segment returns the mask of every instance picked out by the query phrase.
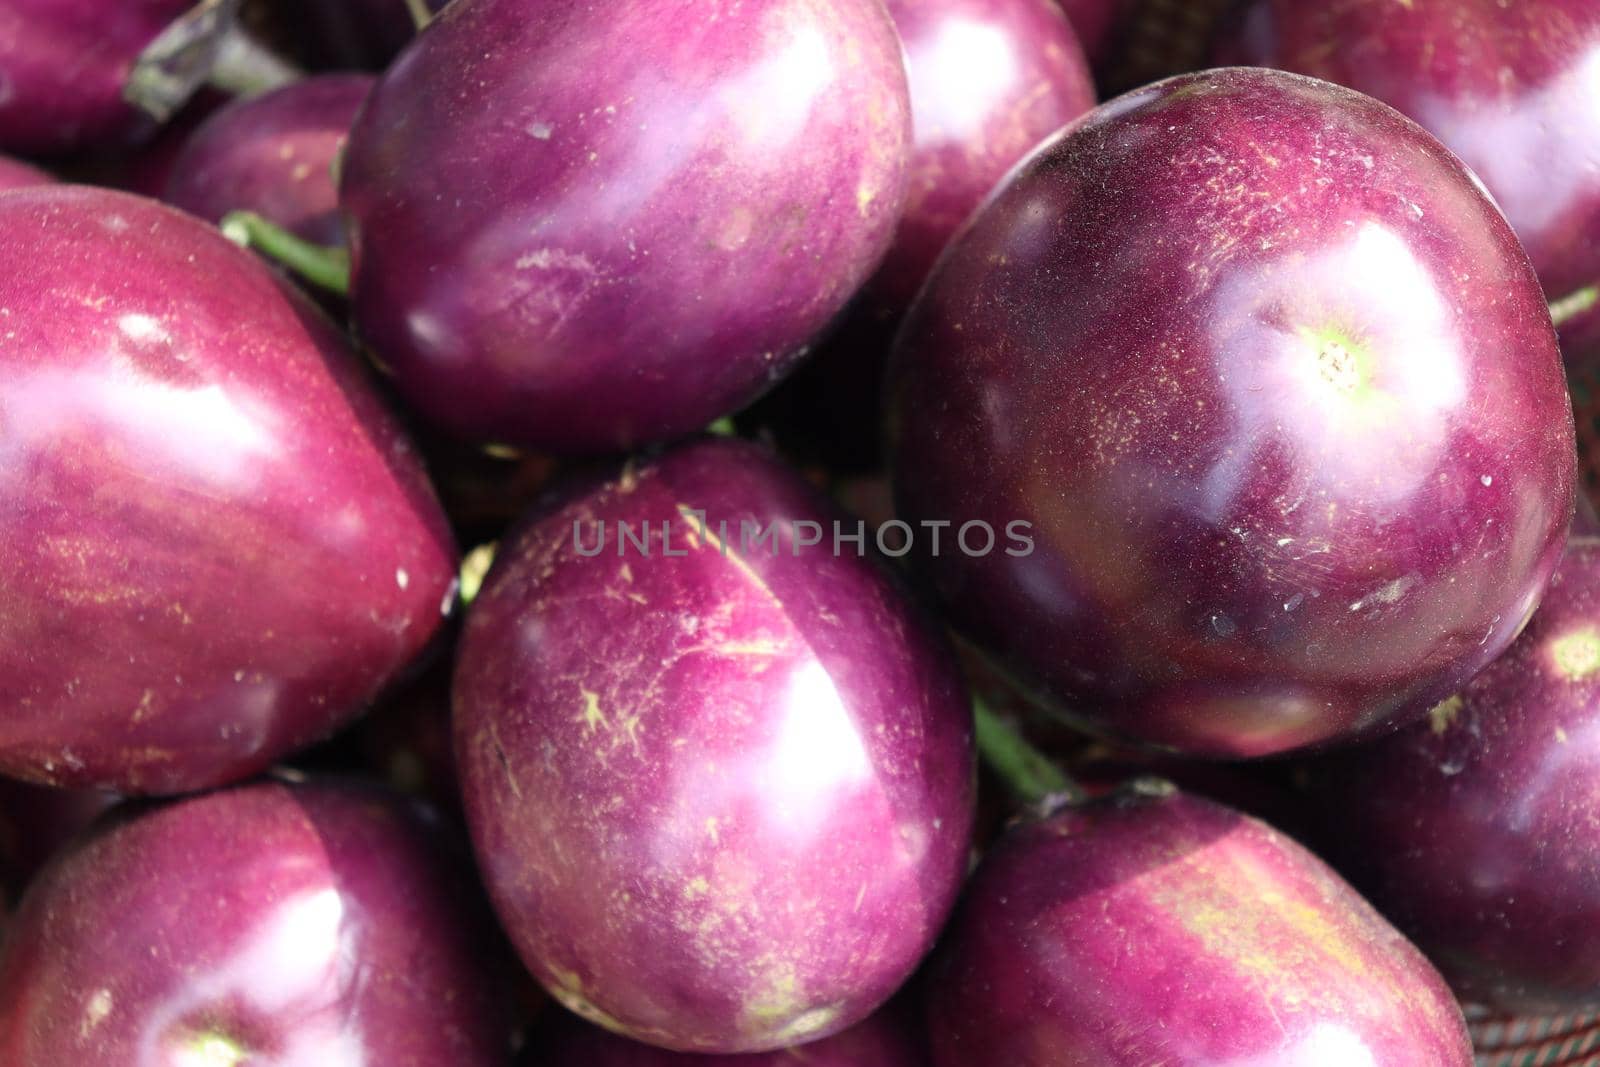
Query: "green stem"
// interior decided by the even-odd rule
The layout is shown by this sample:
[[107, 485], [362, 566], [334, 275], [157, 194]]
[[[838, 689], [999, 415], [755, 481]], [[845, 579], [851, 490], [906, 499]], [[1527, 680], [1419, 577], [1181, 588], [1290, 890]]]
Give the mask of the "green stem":
[[732, 416], [724, 416], [711, 423], [707, 428], [706, 432], [712, 435], [727, 437], [737, 436], [737, 429]]
[[348, 251], [343, 248], [318, 245], [304, 240], [252, 212], [232, 212], [223, 219], [220, 227], [224, 235], [243, 247], [253, 248], [281, 264], [310, 283], [342, 296], [348, 296], [350, 289], [350, 268]]
[[1558, 328], [1574, 318], [1593, 308], [1600, 300], [1600, 285], [1593, 285], [1574, 292], [1551, 303], [1550, 307], [1553, 323]]
[[994, 713], [981, 698], [974, 697], [973, 704], [978, 749], [984, 761], [1020, 801], [1031, 806], [1046, 804], [1056, 800], [1074, 800], [1082, 798], [1082, 791], [1065, 773], [1028, 741], [1012, 723]]
[[280, 87], [301, 78], [301, 72], [248, 36], [238, 24], [240, 0], [201, 0], [173, 22], [142, 50], [129, 71], [122, 93], [126, 102], [158, 122], [166, 122], [186, 104], [197, 90], [208, 83], [229, 93], [251, 95]]
[[433, 17], [425, 0], [404, 0], [416, 28], [419, 32], [426, 27]]

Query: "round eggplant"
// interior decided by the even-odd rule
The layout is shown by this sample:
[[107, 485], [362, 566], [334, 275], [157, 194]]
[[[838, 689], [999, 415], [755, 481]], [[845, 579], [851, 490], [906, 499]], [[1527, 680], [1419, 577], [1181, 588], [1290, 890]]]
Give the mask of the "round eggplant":
[[340, 193], [351, 233], [353, 315], [360, 336], [395, 376], [400, 391], [428, 418], [461, 437], [564, 453], [608, 452], [694, 433], [754, 399], [783, 376], [878, 264], [904, 205], [911, 121], [901, 49], [884, 7], [875, 0], [707, 0], [688, 9], [676, 0], [628, 0], [589, 6], [540, 0], [463, 0], [446, 8], [381, 80], [351, 134]]
[[0, 722], [0, 772], [41, 782], [148, 794], [190, 791], [246, 777], [350, 720], [424, 650], [453, 606], [456, 556], [447, 525], [411, 447], [332, 324], [255, 258], [188, 214], [127, 194], [69, 185], [0, 194]]
[[1098, 800], [1015, 829], [984, 859], [930, 976], [930, 1020], [936, 1067], [991, 1063], [1017, 1067], [1236, 1067], [1259, 1064], [1275, 1067], [1472, 1067], [1473, 1055], [1463, 1016], [1442, 979], [1422, 955], [1320, 860], [1277, 832], [1224, 806], [1155, 786]]
[[458, 858], [441, 842], [432, 815], [376, 788], [341, 784], [283, 784], [273, 782], [186, 799], [103, 827], [51, 865], [28, 892], [0, 957], [0, 1059], [14, 1067], [158, 1067], [271, 1064], [335, 1067], [388, 1064], [416, 1067], [500, 1067], [508, 1058], [509, 1022], [492, 959], [492, 930]]
[[1110, 734], [1200, 755], [1259, 757], [1369, 734], [1420, 716], [1494, 659], [1525, 625], [1559, 559], [1574, 505], [1574, 425], [1555, 335], [1535, 274], [1502, 215], [1459, 161], [1427, 132], [1379, 102], [1332, 84], [1273, 71], [1237, 68], [1172, 79], [1106, 104], [1024, 165], [943, 258], [900, 333], [892, 367], [891, 464], [900, 519], [1018, 530], [1032, 549], [924, 556], [919, 560], [958, 624], [1028, 686], [1083, 723]]
[[852, 535], [859, 527], [756, 446], [727, 439], [696, 442], [557, 498], [505, 543], [466, 619], [453, 689], [456, 751], [466, 813], [491, 897], [524, 960], [557, 1000], [590, 1020], [634, 1039], [683, 1052], [760, 1052], [825, 1037], [866, 1018], [906, 980], [944, 922], [965, 872], [974, 807], [973, 725], [953, 655], [874, 560], [832, 543], [835, 520]]

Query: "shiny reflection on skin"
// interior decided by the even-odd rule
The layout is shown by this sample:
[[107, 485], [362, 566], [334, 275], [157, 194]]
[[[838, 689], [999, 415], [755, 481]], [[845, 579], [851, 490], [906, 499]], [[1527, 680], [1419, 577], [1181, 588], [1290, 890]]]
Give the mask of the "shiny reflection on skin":
[[9, 384], [4, 438], [0, 438], [0, 485], [31, 476], [17, 464], [63, 435], [88, 436], [127, 442], [126, 453], [138, 456], [143, 473], [180, 484], [192, 481], [226, 493], [247, 493], [257, 488], [285, 452], [273, 415], [257, 406], [246, 406], [220, 384], [185, 387], [144, 374], [134, 381], [109, 378], [98, 366], [71, 370], [33, 368], [25, 380]]
[[1285, 1048], [1280, 1048], [1266, 1054], [1228, 1061], [1218, 1067], [1387, 1067], [1377, 1060], [1368, 1044], [1357, 1034], [1336, 1023], [1320, 1021], [1304, 1037]]
[[870, 784], [874, 770], [855, 723], [822, 663], [811, 658], [800, 665], [791, 676], [781, 701], [784, 707], [774, 741], [761, 756], [762, 769], [750, 777], [768, 795], [763, 810], [771, 829], [799, 842], [811, 841], [838, 814], [830, 805], [816, 803], [817, 799], [841, 796], [840, 790]]
[[[951, 18], [942, 24], [936, 37], [926, 46], [927, 56], [922, 62], [908, 65], [917, 115], [914, 125], [919, 148], [945, 143], [962, 145], [982, 138], [992, 118], [993, 101], [1004, 96], [1018, 80], [1018, 62], [1006, 30], [974, 19]], [[937, 121], [929, 122], [921, 116], [931, 116]]]
[[[1454, 430], [1450, 412], [1465, 398], [1466, 378], [1450, 310], [1440, 300], [1438, 282], [1400, 236], [1374, 220], [1356, 225], [1348, 239], [1316, 253], [1273, 260], [1253, 269], [1223, 276], [1211, 307], [1213, 350], [1232, 354], [1228, 375], [1218, 376], [1239, 424], [1238, 439], [1287, 441], [1297, 454], [1338, 457], [1315, 486], [1335, 501], [1354, 499], [1366, 508], [1403, 505], [1434, 472]], [[1258, 456], [1242, 447], [1208, 473], [1203, 517], [1216, 524], [1228, 515]], [[1287, 394], [1306, 399], [1299, 418], [1285, 420], [1278, 397]], [[1394, 449], [1371, 448], [1372, 436], [1393, 440]], [[1338, 302], [1308, 302], [1336, 293]]]
[[287, 1067], [364, 1067], [366, 1060], [353, 1002], [361, 977], [353, 962], [359, 958], [359, 921], [347, 914], [338, 888], [319, 887], [291, 895], [267, 915], [238, 951], [207, 973], [192, 976], [172, 1001], [153, 1012], [141, 1042], [141, 1065], [192, 1064], [198, 1067], [249, 1062], [254, 1055], [250, 1034], [256, 1020], [291, 1018], [297, 1021], [287, 1046], [270, 1052], [270, 1062]]
[[1510, 104], [1489, 94], [1452, 100], [1432, 94], [1422, 94], [1412, 106], [1417, 120], [1464, 158], [1479, 174], [1505, 210], [1514, 227], [1532, 243], [1552, 238], [1548, 231], [1567, 223], [1574, 205], [1582, 202], [1596, 183], [1600, 170], [1599, 123], [1582, 135], [1573, 128], [1574, 101], [1589, 100], [1588, 116], [1600, 115], [1600, 50], [1595, 50], [1536, 90]]
[[[1546, 832], [1552, 812], [1600, 812], [1600, 774], [1596, 774], [1596, 766], [1600, 761], [1600, 716], [1580, 727], [1562, 730], [1557, 744], [1546, 746], [1536, 768], [1521, 781], [1519, 789], [1505, 816], [1505, 832], [1518, 837], [1537, 832]], [[1526, 875], [1520, 868], [1513, 872], [1507, 872], [1507, 882]], [[1586, 791], [1589, 795], [1587, 804], [1581, 799]], [[1561, 794], [1570, 794], [1564, 803]]]

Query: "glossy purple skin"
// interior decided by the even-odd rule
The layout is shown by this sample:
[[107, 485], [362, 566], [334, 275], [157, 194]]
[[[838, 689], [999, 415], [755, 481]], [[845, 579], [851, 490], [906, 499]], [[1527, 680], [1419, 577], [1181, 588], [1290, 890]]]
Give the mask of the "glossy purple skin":
[[54, 183], [55, 179], [45, 172], [27, 163], [0, 156], [0, 191], [16, 188], [24, 188]]
[[1237, 1067], [1244, 1064], [1277, 1067], [1468, 1067], [1474, 1062], [1465, 1023], [1444, 982], [1418, 951], [1314, 855], [1265, 825], [1208, 800], [1177, 794], [1101, 800], [1013, 830], [987, 857], [967, 892], [930, 979], [929, 1016], [936, 1067], [1004, 1064], [1008, 1067]]
[[98, 790], [60, 789], [0, 778], [0, 914], [20, 897], [21, 893], [41, 867], [63, 847], [121, 799], [115, 794]]
[[673, 1052], [629, 1040], [580, 1022], [563, 1025], [555, 1036], [535, 1049], [526, 1061], [527, 1067], [924, 1067], [924, 1061], [904, 1031], [901, 1021], [885, 1010], [841, 1034], [792, 1049], [732, 1056]]
[[1319, 796], [1332, 818], [1326, 828], [1328, 852], [1393, 920], [1416, 939], [1464, 997], [1514, 1012], [1555, 1012], [1600, 1005], [1600, 845], [1594, 831], [1600, 819], [1600, 539], [1574, 538], [1537, 615], [1510, 650], [1422, 723], [1320, 768]]
[[235, 1063], [266, 1067], [488, 1067], [505, 1063], [507, 1034], [497, 977], [485, 962], [486, 917], [475, 911], [464, 859], [441, 847], [432, 815], [372, 786], [269, 782], [178, 801], [101, 830], [50, 867], [28, 893], [0, 961], [0, 1058], [11, 1067], [171, 1067]]
[[122, 99], [123, 88], [136, 58], [168, 24], [188, 10], [197, 0], [8, 0], [0, 10], [0, 151], [36, 155], [103, 148], [108, 143], [128, 140], [152, 125]]
[[370, 76], [355, 74], [315, 76], [262, 96], [239, 100], [213, 115], [195, 132], [174, 164], [164, 200], [212, 223], [234, 210], [250, 210], [316, 244], [341, 244], [344, 238], [333, 171], [353, 121], [375, 81]]
[[1600, 66], [1600, 6], [1589, 0], [1342, 0], [1338, 3], [1307, 3], [1302, 0], [1258, 0], [1219, 50], [1226, 61], [1277, 67], [1348, 85], [1392, 105], [1430, 130], [1476, 172], [1504, 210], [1531, 257], [1552, 302], [1600, 283], [1600, 109], [1595, 106], [1595, 82]]
[[0, 461], [0, 773], [46, 782], [148, 793], [189, 791], [245, 777], [349, 720], [422, 651], [453, 604], [455, 553], [445, 521], [406, 439], [335, 328], [259, 261], [198, 220], [140, 197], [83, 187], [57, 186], [0, 195], [0, 423], [6, 435]]
[[[638, 1040], [682, 1051], [750, 1053], [829, 1036], [866, 1017], [897, 989], [928, 950], [960, 887], [972, 828], [974, 776], [971, 717], [951, 652], [873, 560], [794, 544], [801, 520], [830, 525], [840, 513], [753, 444], [724, 439], [692, 443], [551, 504], [507, 544], [466, 620], [454, 691], [457, 760], [468, 820], [491, 897], [525, 961], [558, 1001], [587, 1018]], [[655, 539], [649, 559], [631, 545], [619, 556], [617, 522], [651, 522]], [[752, 540], [739, 556], [739, 523], [780, 524], [777, 555]], [[609, 549], [585, 558], [573, 548], [576, 523], [590, 552], [605, 520]], [[662, 521], [672, 521], [672, 557], [663, 556]], [[700, 537], [692, 510], [705, 511], [709, 537]]]
[[440, 426], [464, 437], [567, 453], [605, 452], [690, 434], [752, 400], [787, 372], [878, 263], [904, 204], [911, 121], [900, 46], [882, 6], [873, 0], [708, 0], [689, 11], [674, 0], [628, 0], [596, 6], [563, 0], [465, 0], [446, 9], [382, 79], [352, 132], [340, 196], [351, 226], [355, 325], [412, 403]]
[[945, 555], [922, 562], [957, 622], [1026, 683], [1096, 730], [1195, 754], [1247, 758], [1332, 742], [1419, 716], [1493, 659], [1525, 624], [1558, 560], [1573, 506], [1575, 449], [1571, 412], [1553, 331], [1534, 274], [1504, 219], [1439, 142], [1382, 104], [1330, 84], [1264, 70], [1232, 69], [1172, 79], [1108, 103], [1018, 172], [941, 263], [901, 332], [891, 370], [891, 464], [901, 519], [1032, 523], [1033, 554]]

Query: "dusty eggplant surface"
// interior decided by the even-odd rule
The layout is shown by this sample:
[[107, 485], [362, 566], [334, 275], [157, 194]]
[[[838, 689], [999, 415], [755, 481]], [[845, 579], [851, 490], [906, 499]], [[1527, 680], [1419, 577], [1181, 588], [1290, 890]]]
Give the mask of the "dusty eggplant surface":
[[942, 261], [901, 331], [891, 369], [891, 464], [901, 519], [1032, 523], [1031, 555], [946, 553], [923, 564], [955, 620], [1023, 680], [1095, 729], [1200, 755], [1258, 756], [1338, 741], [1419, 716], [1501, 653], [1527, 620], [1558, 561], [1574, 502], [1573, 423], [1556, 341], [1537, 281], [1509, 226], [1457, 160], [1424, 131], [1389, 108], [1337, 86], [1272, 71], [1233, 69], [1170, 80], [1110, 102], [1022, 168]]
[[1600, 539], [1574, 539], [1538, 613], [1511, 649], [1421, 724], [1317, 768], [1327, 851], [1380, 908], [1428, 952], [1463, 997], [1516, 1012], [1558, 1012], [1600, 1005], [1600, 859], [1595, 852], [1595, 826], [1600, 820]]
[[423, 649], [453, 605], [455, 553], [447, 526], [409, 444], [333, 326], [256, 259], [198, 220], [137, 196], [55, 185], [0, 195], [0, 660], [0, 772], [37, 781], [148, 793], [188, 791], [246, 776], [347, 721]]
[[432, 816], [375, 787], [323, 783], [294, 785], [271, 782], [185, 799], [98, 831], [48, 869], [27, 895], [0, 957], [0, 1054], [12, 1067], [148, 1067], [263, 1063], [325, 1067], [402, 1064], [412, 1067], [490, 1067], [506, 1062], [507, 1024], [495, 974], [487, 969], [482, 944], [489, 928], [462, 876], [466, 860], [437, 845]]
[[925, 1062], [907, 1036], [903, 1021], [886, 1010], [835, 1036], [792, 1049], [737, 1055], [678, 1053], [635, 1042], [581, 1022], [559, 1023], [544, 1042], [536, 1042], [523, 1062], [524, 1067], [800, 1067], [925, 1067]]
[[22, 161], [0, 156], [0, 191], [16, 188], [23, 188], [52, 183], [56, 180], [47, 173], [32, 165]]
[[1595, 77], [1600, 65], [1600, 7], [1587, 0], [1518, 0], [1508, 3], [1449, 0], [1357, 0], [1333, 4], [1304, 3], [1299, 0], [1258, 0], [1218, 48], [1219, 59], [1287, 69], [1349, 86], [1392, 105], [1434, 133], [1478, 174], [1503, 209], [1534, 262], [1550, 300], [1558, 301], [1600, 284], [1600, 110], [1595, 107]]
[[195, 0], [9, 0], [0, 11], [0, 151], [34, 155], [93, 149], [133, 137], [149, 124], [122, 99], [123, 88], [136, 58], [166, 26], [192, 6]]
[[251, 210], [309, 241], [327, 245], [343, 243], [333, 168], [356, 115], [375, 81], [370, 76], [355, 74], [314, 76], [262, 96], [239, 100], [213, 115], [195, 131], [174, 163], [163, 200], [215, 223], [234, 210]]
[[1474, 1062], [1464, 1020], [1442, 979], [1413, 947], [1320, 860], [1267, 826], [1208, 800], [1175, 794], [1101, 800], [1013, 830], [987, 857], [967, 892], [930, 980], [929, 1018], [937, 1067], [992, 1063], [1018, 1067], [1147, 1067], [1233, 1067], [1237, 1064], [1468, 1067]]
[[[972, 830], [974, 782], [971, 716], [952, 653], [872, 560], [796, 544], [805, 520], [829, 526], [838, 514], [804, 482], [750, 443], [694, 442], [559, 501], [507, 542], [465, 623], [454, 691], [457, 760], [467, 816], [491, 898], [526, 963], [559, 1001], [589, 1019], [634, 1038], [685, 1052], [751, 1052], [828, 1036], [866, 1017], [897, 989], [929, 948], [959, 889]], [[652, 523], [655, 552], [647, 559], [630, 543], [619, 556], [617, 521]], [[780, 530], [777, 543], [738, 554], [744, 522]], [[587, 551], [605, 520], [608, 548], [591, 557], [578, 554], [575, 525]], [[661, 541], [663, 521], [672, 523], [673, 545]]]
[[882, 5], [864, 0], [708, 1], [687, 12], [673, 0], [630, 0], [598, 6], [542, 0], [473, 0], [448, 7], [386, 73], [352, 132], [340, 194], [351, 226], [354, 318], [363, 340], [392, 368], [401, 391], [430, 419], [462, 436], [560, 452], [609, 452], [695, 432], [753, 399], [784, 375], [878, 263], [903, 206], [911, 120], [900, 46]]
[[893, 0], [887, 6], [906, 49], [914, 132], [907, 205], [883, 263], [806, 364], [750, 414], [758, 425], [772, 425], [788, 447], [818, 454], [833, 466], [854, 471], [881, 461], [882, 377], [894, 331], [946, 243], [1006, 173], [1045, 138], [1095, 105], [1095, 91], [1082, 49], [1055, 0]]

